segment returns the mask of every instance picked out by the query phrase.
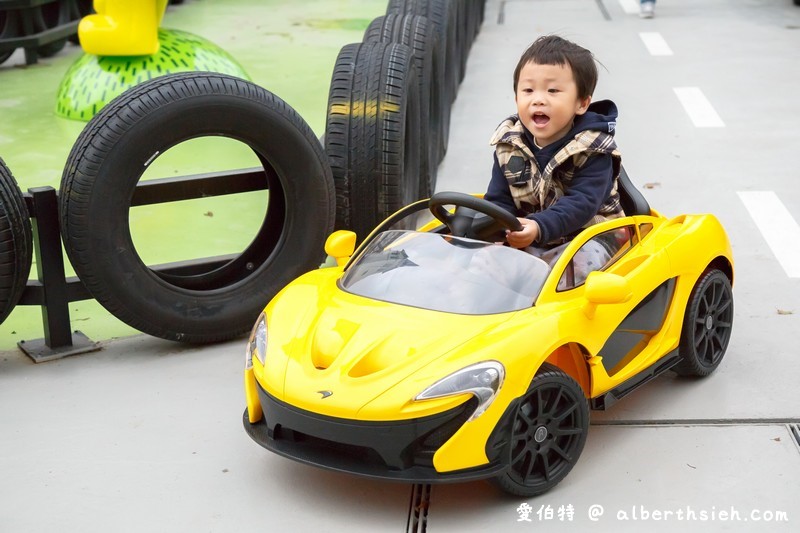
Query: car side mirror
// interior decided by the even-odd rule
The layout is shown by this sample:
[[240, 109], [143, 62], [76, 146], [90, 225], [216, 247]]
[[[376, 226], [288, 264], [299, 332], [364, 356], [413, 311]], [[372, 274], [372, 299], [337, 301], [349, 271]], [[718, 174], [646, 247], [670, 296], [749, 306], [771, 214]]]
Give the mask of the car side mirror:
[[627, 302], [632, 296], [632, 291], [626, 278], [615, 274], [600, 271], [596, 271], [589, 274], [585, 283], [585, 290], [584, 295], [587, 301], [584, 305], [583, 310], [588, 318], [593, 318], [597, 305], [604, 304], [614, 304]]
[[324, 247], [325, 253], [334, 258], [339, 266], [345, 265], [354, 252], [356, 240], [356, 233], [346, 230], [338, 230], [331, 234], [327, 239]]

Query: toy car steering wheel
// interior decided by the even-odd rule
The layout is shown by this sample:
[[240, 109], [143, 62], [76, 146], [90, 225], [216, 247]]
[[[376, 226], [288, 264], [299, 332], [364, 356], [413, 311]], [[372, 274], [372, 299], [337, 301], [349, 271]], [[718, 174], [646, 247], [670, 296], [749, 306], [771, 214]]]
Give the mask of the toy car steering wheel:
[[[434, 194], [429, 201], [429, 209], [434, 216], [448, 227], [452, 235], [457, 236], [483, 240], [503, 240], [503, 237], [496, 238], [499, 231], [505, 229], [512, 231], [522, 230], [522, 226], [516, 217], [504, 209], [486, 200], [463, 193], [446, 191]], [[455, 205], [455, 211], [451, 214], [444, 206], [447, 205]], [[477, 215], [486, 215], [483, 218]]]

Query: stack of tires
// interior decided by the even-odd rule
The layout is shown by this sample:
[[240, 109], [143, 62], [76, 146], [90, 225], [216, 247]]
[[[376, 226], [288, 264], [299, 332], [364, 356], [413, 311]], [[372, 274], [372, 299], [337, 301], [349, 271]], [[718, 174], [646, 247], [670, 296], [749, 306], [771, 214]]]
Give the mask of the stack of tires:
[[[196, 72], [166, 75], [133, 87], [104, 107], [84, 128], [68, 157], [59, 192], [59, 221], [64, 247], [80, 281], [94, 298], [120, 320], [141, 331], [165, 339], [201, 343], [230, 339], [248, 331], [266, 302], [290, 280], [320, 264], [324, 241], [334, 225], [355, 230], [362, 238], [380, 221], [404, 205], [430, 195], [435, 188], [437, 168], [447, 148], [450, 109], [464, 74], [467, 53], [482, 21], [484, 0], [390, 0], [386, 14], [371, 23], [362, 42], [343, 46], [337, 59], [330, 88], [324, 150], [305, 121], [281, 99], [255, 84], [223, 74]], [[255, 239], [240, 253], [185, 265], [149, 266], [138, 256], [128, 220], [140, 179], [154, 160], [182, 142], [206, 136], [224, 136], [247, 145], [263, 165], [250, 171], [269, 192], [266, 213]], [[6, 166], [0, 160], [0, 323], [24, 295], [32, 258], [31, 224], [23, 196]]]
[[450, 109], [465, 73], [467, 56], [483, 20], [485, 0], [390, 0], [385, 15], [375, 19], [367, 29], [362, 42], [344, 46], [337, 57], [330, 87], [325, 137], [325, 150], [333, 172], [336, 194], [336, 228], [354, 230], [360, 238], [364, 237], [382, 220], [404, 205], [431, 195], [435, 189], [438, 166], [445, 154], [449, 137]]
[[92, 0], [9, 0], [0, 2], [0, 64], [7, 60], [18, 47], [25, 47], [27, 64], [35, 63], [38, 57], [50, 57], [62, 50], [68, 39], [77, 43], [77, 25], [81, 18], [92, 11]]

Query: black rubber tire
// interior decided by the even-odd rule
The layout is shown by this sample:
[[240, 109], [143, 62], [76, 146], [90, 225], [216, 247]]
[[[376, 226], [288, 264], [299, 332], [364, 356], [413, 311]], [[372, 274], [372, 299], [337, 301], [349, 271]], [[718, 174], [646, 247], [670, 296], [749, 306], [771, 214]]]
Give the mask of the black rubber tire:
[[383, 33], [385, 26], [385, 22], [386, 16], [382, 15], [373, 19], [368, 26], [364, 33], [362, 42], [378, 41], [380, 42], [384, 40]]
[[[62, 2], [52, 2], [47, 4], [43, 4], [37, 9], [39, 10], [36, 16], [35, 25], [40, 32], [58, 27], [61, 23]], [[54, 56], [64, 48], [67, 42], [67, 38], [63, 38], [40, 46], [36, 49], [38, 55], [45, 58]]]
[[[93, 5], [93, 0], [77, 0], [72, 6], [69, 16], [71, 21], [80, 20], [85, 16], [94, 12]], [[68, 41], [76, 45], [80, 45], [77, 30], [76, 32], [68, 37]]]
[[688, 302], [685, 314], [679, 347], [680, 361], [673, 369], [678, 375], [703, 377], [712, 373], [722, 361], [732, 332], [733, 312], [733, 297], [730, 279], [720, 270], [712, 268], [706, 271], [696, 283]]
[[401, 207], [419, 199], [419, 141], [421, 126], [419, 89], [411, 50], [406, 45], [395, 43], [368, 42], [349, 44], [341, 49], [336, 61], [330, 88], [325, 138], [325, 148], [332, 169], [337, 201], [336, 228], [351, 229], [362, 239], [381, 221]]
[[466, 73], [466, 66], [473, 36], [473, 17], [472, 0], [463, 0], [458, 2], [457, 1], [458, 11], [457, 37], [458, 41], [459, 59], [458, 79], [459, 85], [463, 80]]
[[41, 46], [37, 48], [37, 54], [42, 57], [45, 58], [51, 57], [55, 55], [63, 49], [67, 43], [67, 39], [65, 38]]
[[476, 37], [480, 30], [481, 26], [482, 26], [485, 19], [485, 10], [486, 0], [477, 0], [477, 4], [478, 22], [476, 30]]
[[483, 14], [484, 4], [483, 0], [469, 0], [468, 5], [470, 10], [471, 16], [469, 31], [469, 48], [471, 48], [480, 30], [480, 28], [483, 22]]
[[[282, 100], [255, 84], [230, 76], [205, 72], [190, 72], [159, 77], [128, 90], [103, 108], [88, 124], [71, 150], [63, 175], [60, 198], [60, 214], [64, 243], [74, 268], [92, 295], [115, 316], [138, 330], [170, 340], [194, 342], [212, 342], [232, 338], [248, 331], [264, 305], [287, 283], [304, 272], [317, 267], [324, 257], [323, 244], [333, 225], [334, 201], [332, 176], [317, 138], [302, 118]], [[153, 157], [186, 140], [209, 135], [230, 137], [248, 145], [262, 162], [270, 193], [266, 216], [256, 238], [238, 257], [217, 269], [186, 276], [171, 276], [153, 271], [142, 262], [134, 247], [129, 226], [129, 211], [135, 187]]]
[[[442, 118], [445, 109], [449, 109], [449, 103], [444, 102], [444, 69], [440, 59], [438, 35], [426, 17], [391, 13], [373, 20], [365, 33], [364, 41], [395, 42], [407, 45], [412, 50], [421, 97], [420, 102], [421, 130], [419, 142], [420, 146], [419, 195], [423, 198], [431, 196], [435, 188], [441, 150]], [[449, 112], [446, 118], [449, 122]]]
[[74, 20], [82, 18], [85, 16], [94, 12], [93, 0], [76, 0], [75, 5], [76, 13], [75, 11], [71, 14], [71, 18]]
[[458, 3], [464, 0], [388, 0], [387, 13], [413, 14], [427, 17], [433, 24], [438, 34], [444, 55], [443, 61], [446, 79], [447, 93], [450, 104], [456, 99], [461, 74], [461, 63], [458, 32], [459, 16]]
[[18, 302], [25, 288], [31, 268], [33, 252], [32, 235], [30, 221], [22, 193], [9, 169], [0, 158], [0, 324], [6, 319]]
[[0, 65], [1, 65], [9, 58], [12, 56], [15, 50], [11, 50], [9, 51], [0, 52]]
[[[8, 16], [4, 10], [0, 10], [0, 35], [1, 37], [6, 27]], [[0, 65], [6, 61], [13, 54], [15, 50], [14, 49], [0, 52]]]
[[546, 363], [540, 368], [532, 381], [526, 394], [520, 399], [512, 428], [509, 469], [491, 480], [504, 491], [517, 496], [532, 497], [546, 492], [564, 479], [577, 461], [584, 447], [589, 427], [589, 414], [588, 403], [580, 386], [568, 375], [556, 367]]

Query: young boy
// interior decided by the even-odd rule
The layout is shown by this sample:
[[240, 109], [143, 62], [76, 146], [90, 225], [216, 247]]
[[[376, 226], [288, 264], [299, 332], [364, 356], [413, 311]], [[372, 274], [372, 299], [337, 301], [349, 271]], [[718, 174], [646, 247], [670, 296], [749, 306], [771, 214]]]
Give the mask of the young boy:
[[525, 248], [551, 263], [557, 258], [554, 248], [568, 241], [587, 226], [624, 215], [617, 191], [617, 181], [622, 160], [613, 137], [617, 116], [616, 104], [607, 100], [590, 103], [598, 76], [592, 52], [558, 36], [542, 36], [523, 53], [514, 72], [514, 87], [518, 113], [501, 122], [490, 142], [495, 146], [494, 167], [485, 198], [519, 217], [523, 230], [507, 233], [507, 243], [516, 248]]

